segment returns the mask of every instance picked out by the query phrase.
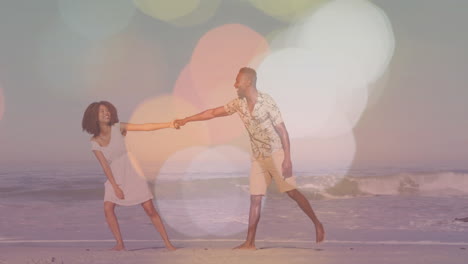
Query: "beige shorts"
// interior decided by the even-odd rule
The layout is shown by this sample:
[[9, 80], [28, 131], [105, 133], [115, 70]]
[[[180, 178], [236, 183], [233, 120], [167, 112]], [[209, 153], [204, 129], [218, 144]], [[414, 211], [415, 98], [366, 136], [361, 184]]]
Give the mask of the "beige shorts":
[[272, 153], [272, 155], [268, 157], [260, 158], [253, 159], [252, 162], [250, 174], [250, 195], [264, 195], [273, 178], [280, 193], [290, 191], [296, 188], [296, 177], [294, 176], [285, 179], [282, 175], [282, 165], [284, 158], [284, 154], [283, 150], [279, 150]]

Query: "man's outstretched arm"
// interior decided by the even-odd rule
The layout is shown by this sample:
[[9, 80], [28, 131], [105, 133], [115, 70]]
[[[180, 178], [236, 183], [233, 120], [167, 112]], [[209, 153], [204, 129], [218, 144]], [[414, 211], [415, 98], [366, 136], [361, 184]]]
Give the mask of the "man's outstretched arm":
[[175, 120], [176, 127], [177, 126], [182, 126], [189, 122], [209, 120], [217, 117], [221, 117], [225, 116], [230, 115], [225, 109], [224, 106], [220, 106], [220, 107], [209, 109], [194, 115], [187, 117], [183, 119], [179, 119]]

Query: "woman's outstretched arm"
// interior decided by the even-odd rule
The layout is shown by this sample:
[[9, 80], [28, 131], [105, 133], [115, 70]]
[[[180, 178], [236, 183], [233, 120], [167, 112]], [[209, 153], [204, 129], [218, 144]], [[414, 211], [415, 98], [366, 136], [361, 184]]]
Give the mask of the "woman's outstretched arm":
[[136, 124], [120, 122], [120, 129], [122, 132], [127, 131], [152, 131], [167, 128], [175, 128], [174, 123], [174, 121], [170, 122], [164, 123], [152, 123]]

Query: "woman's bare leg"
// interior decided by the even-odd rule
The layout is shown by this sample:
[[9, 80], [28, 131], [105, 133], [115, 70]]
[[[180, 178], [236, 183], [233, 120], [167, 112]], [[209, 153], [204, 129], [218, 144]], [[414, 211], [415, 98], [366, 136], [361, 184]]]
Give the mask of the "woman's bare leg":
[[157, 230], [160, 234], [164, 242], [167, 249], [170, 250], [174, 250], [176, 249], [170, 242], [163, 223], [153, 204], [152, 200], [151, 199], [141, 204], [143, 205], [142, 206], [149, 217], [150, 217], [151, 221]]
[[126, 250], [124, 245], [119, 226], [117, 218], [115, 214], [115, 203], [109, 202], [110, 201], [105, 201], [104, 203], [104, 207], [105, 217], [109, 227], [116, 240], [116, 246], [110, 250], [122, 251], [120, 250]]

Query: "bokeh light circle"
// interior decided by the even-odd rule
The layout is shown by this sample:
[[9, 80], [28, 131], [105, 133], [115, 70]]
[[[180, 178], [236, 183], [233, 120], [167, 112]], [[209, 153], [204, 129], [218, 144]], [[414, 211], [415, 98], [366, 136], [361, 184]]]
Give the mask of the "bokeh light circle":
[[[190, 62], [181, 73], [174, 89], [174, 93], [188, 99], [195, 105], [199, 106], [199, 112], [211, 108], [222, 106], [237, 97], [234, 87], [235, 78], [240, 68], [247, 66], [255, 67], [255, 64], [261, 61], [268, 51], [268, 44], [264, 37], [246, 26], [238, 24], [227, 24], [209, 31], [200, 39], [195, 48]], [[212, 144], [224, 144], [240, 136], [245, 133], [244, 128], [239, 118], [235, 116], [229, 116], [208, 121]], [[187, 113], [183, 117], [191, 115], [196, 113]]]
[[[194, 112], [185, 112], [180, 118], [193, 115], [203, 111], [207, 109], [224, 105], [226, 102], [221, 101], [216, 104], [210, 105], [205, 105], [202, 100], [203, 95], [195, 92], [195, 88], [189, 66], [186, 66], [181, 72], [177, 80], [173, 91], [173, 95], [183, 99], [193, 104], [196, 109]], [[220, 118], [216, 118], [211, 120], [205, 121], [209, 131], [211, 144], [223, 144], [228, 142], [233, 139], [238, 137], [245, 133], [244, 127], [240, 119], [235, 115]], [[213, 90], [225, 91], [227, 87], [219, 87]]]
[[195, 91], [195, 87], [192, 79], [192, 75], [190, 71], [191, 68], [190, 65], [186, 65], [179, 74], [178, 78], [175, 83], [173, 90], [173, 96], [183, 99], [192, 104], [200, 111], [204, 110], [205, 106], [202, 102], [199, 94]]
[[184, 16], [167, 22], [176, 26], [183, 27], [193, 26], [201, 24], [207, 21], [214, 16], [219, 6], [221, 0], [200, 0], [200, 4], [198, 6], [194, 11]]
[[346, 176], [353, 162], [356, 151], [356, 142], [353, 133], [349, 132], [335, 137], [329, 137], [325, 138], [313, 137], [291, 139], [291, 152], [294, 172], [299, 176], [297, 180], [299, 188], [307, 190], [314, 189], [311, 191], [322, 192], [326, 189], [333, 186], [341, 179]]
[[293, 48], [272, 52], [262, 63], [258, 69], [258, 77], [257, 86], [260, 91], [264, 91], [271, 95], [279, 106], [291, 137], [303, 137], [313, 135], [321, 129], [332, 112], [335, 105], [336, 88], [331, 81], [335, 78], [329, 66], [318, 59], [321, 59], [305, 49], [294, 49]]
[[333, 137], [352, 132], [353, 127], [357, 124], [367, 105], [368, 97], [368, 88], [367, 84], [363, 82], [362, 73], [356, 70], [359, 68], [350, 69], [339, 69], [337, 66], [334, 70], [335, 74], [341, 77], [333, 79], [333, 84], [336, 89], [336, 103], [333, 109], [333, 113], [330, 115], [322, 128], [315, 136], [324, 137]]
[[322, 5], [318, 10], [295, 25], [290, 35], [289, 44], [302, 48], [319, 51], [336, 65], [341, 65], [350, 69], [358, 67], [365, 73], [366, 82], [369, 83], [373, 82], [381, 76], [386, 69], [393, 55], [395, 42], [392, 27], [387, 17], [383, 11], [368, 1], [364, 0], [335, 0]]
[[[305, 97], [310, 101], [310, 105], [318, 107], [317, 115], [312, 114], [311, 123], [307, 126], [294, 119], [292, 123], [293, 137], [303, 136], [332, 137], [348, 133], [356, 125], [366, 108], [370, 93], [374, 102], [377, 94], [381, 94], [382, 88], [376, 93], [371, 90], [375, 87], [383, 88], [384, 84], [380, 79], [386, 70], [393, 55], [394, 43], [393, 31], [387, 18], [383, 12], [368, 1], [360, 0], [335, 0], [323, 4], [316, 10], [294, 24], [291, 28], [275, 33], [275, 37], [271, 41], [271, 46], [275, 51], [259, 67], [259, 80], [267, 86], [275, 87], [272, 92], [279, 101], [287, 101], [280, 98], [291, 98], [290, 103], [285, 102], [285, 115], [298, 116], [303, 112], [308, 116], [310, 112], [306, 110], [299, 110], [300, 106], [307, 106]], [[281, 83], [280, 76], [283, 80], [282, 86], [292, 88], [284, 89], [292, 92], [280, 93], [277, 83]], [[311, 88], [321, 91], [315, 97], [310, 96]], [[315, 78], [322, 79], [318, 83], [314, 83]], [[326, 95], [327, 101], [320, 100]], [[302, 57], [294, 53], [304, 53]], [[334, 94], [324, 92], [334, 90]], [[272, 68], [277, 68], [276, 73]]]
[[189, 67], [192, 78], [194, 89], [205, 106], [211, 106], [225, 103], [236, 96], [235, 90], [233, 86], [235, 81], [236, 76], [240, 68], [247, 66], [255, 67], [257, 65], [251, 65], [251, 61], [255, 59], [258, 61], [258, 56], [267, 54], [269, 50], [268, 42], [263, 36], [246, 26], [238, 24], [227, 24], [211, 30], [201, 37], [193, 52]]
[[[210, 148], [206, 147], [193, 147], [177, 152], [168, 159], [161, 170], [161, 179], [180, 181], [180, 190], [183, 204], [177, 204], [179, 215], [166, 215], [167, 222], [175, 229], [182, 233], [193, 237], [206, 235], [221, 236], [228, 236], [245, 230], [247, 226], [249, 206], [248, 175], [250, 161], [249, 154], [233, 146], [224, 145]], [[182, 212], [187, 220], [183, 225], [170, 224], [182, 221], [179, 219], [171, 219], [171, 217], [179, 217]], [[156, 201], [161, 210], [167, 206], [168, 201], [161, 199]]]
[[280, 0], [248, 0], [253, 6], [266, 14], [283, 21], [291, 21], [301, 17], [306, 14], [311, 12], [317, 8], [322, 4], [329, 0], [286, 0], [288, 1]]
[[[170, 128], [147, 132], [128, 132], [126, 138], [127, 147], [133, 154], [148, 179], [153, 180], [158, 176], [159, 169], [168, 157], [179, 150], [192, 146], [200, 145], [204, 145], [208, 143], [208, 131], [204, 122], [197, 122], [178, 130]], [[134, 110], [129, 122], [138, 124], [145, 123], [159, 123], [170, 122], [178, 116], [182, 116], [180, 112], [194, 112], [194, 107], [189, 103], [182, 99], [168, 95], [161, 96], [148, 99], [140, 103]]]
[[389, 67], [383, 74], [383, 75], [374, 82], [369, 84], [369, 97], [368, 101], [367, 108], [370, 108], [377, 105], [381, 98], [384, 93], [385, 89], [389, 83], [390, 81], [391, 72], [391, 68]]
[[147, 15], [159, 20], [166, 21], [171, 21], [185, 16], [196, 10], [200, 4], [200, 0], [186, 0], [182, 3], [178, 1], [156, 0], [133, 0], [134, 3], [138, 9]]

